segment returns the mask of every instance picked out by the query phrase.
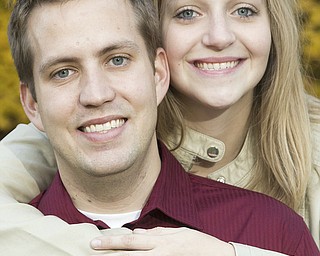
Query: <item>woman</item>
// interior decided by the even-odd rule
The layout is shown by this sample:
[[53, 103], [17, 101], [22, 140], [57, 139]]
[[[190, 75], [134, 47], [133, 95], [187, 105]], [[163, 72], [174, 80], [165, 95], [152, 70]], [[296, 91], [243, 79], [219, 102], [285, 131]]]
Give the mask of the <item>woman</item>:
[[[276, 1], [272, 0], [231, 1], [227, 0], [206, 1], [202, 0], [156, 0], [160, 14], [163, 44], [168, 56], [171, 78], [171, 88], [159, 110], [158, 137], [168, 145], [172, 152], [188, 172], [267, 194], [283, 202], [303, 216], [315, 239], [319, 244], [320, 194], [320, 104], [319, 100], [305, 94], [300, 59], [299, 33], [300, 29], [297, 1], [293, 0]], [[139, 234], [136, 244], [147, 238]], [[171, 244], [184, 240], [182, 235]], [[164, 244], [169, 247], [170, 238]], [[166, 230], [161, 230], [161, 235], [165, 234]]]
[[[177, 1], [167, 0], [159, 3], [161, 15], [164, 46], [167, 50], [172, 77], [172, 89], [160, 110], [159, 121], [159, 137], [175, 150], [173, 152], [186, 168], [198, 175], [212, 177], [216, 176], [222, 181], [260, 191], [279, 199], [303, 215], [317, 241], [319, 241], [319, 211], [312, 215], [309, 221], [305, 213], [312, 214], [300, 202], [304, 202], [309, 176], [314, 183], [319, 182], [319, 165], [315, 166], [311, 157], [312, 148], [310, 136], [311, 130], [302, 81], [299, 58], [293, 54], [299, 50], [298, 39], [298, 30], [294, 18], [294, 0], [274, 1], [252, 0], [245, 2], [225, 0], [211, 1]], [[157, 249], [165, 243], [164, 250], [179, 252], [179, 243], [198, 239], [194, 246], [204, 246], [197, 251], [200, 256], [200, 250], [214, 252], [208, 247], [204, 249], [205, 243], [201, 244], [202, 235], [186, 229], [160, 229], [148, 231], [135, 231], [138, 236], [131, 245], [135, 249], [148, 249], [145, 243]], [[318, 135], [314, 135], [313, 142], [319, 137], [319, 115], [314, 114], [312, 121], [318, 123], [314, 126]], [[132, 249], [122, 244], [109, 246], [102, 241], [102, 246], [112, 249], [123, 248]], [[201, 137], [208, 146], [195, 152], [194, 147], [198, 146]], [[312, 103], [315, 113], [319, 113], [319, 109], [316, 103]], [[200, 74], [206, 78], [201, 79], [188, 71]], [[310, 183], [308, 188], [312, 193], [314, 184]], [[273, 255], [271, 251], [264, 255]], [[250, 248], [252, 252], [259, 249]]]
[[[303, 211], [306, 191], [310, 175], [320, 174], [314, 159], [320, 157], [312, 153], [312, 142], [317, 142], [320, 120], [319, 100], [305, 95], [301, 71], [300, 58], [296, 53], [300, 51], [298, 22], [295, 18], [296, 1], [250, 1], [246, 3], [238, 1], [160, 1], [159, 6], [161, 13], [164, 48], [167, 52], [171, 74], [171, 88], [165, 103], [161, 105], [158, 131], [159, 137], [174, 149], [173, 153], [184, 165], [186, 169], [199, 175], [215, 179], [220, 176], [230, 176], [229, 183], [265, 193], [281, 201], [305, 216], [307, 209]], [[217, 155], [208, 156], [205, 146], [200, 153], [193, 149], [189, 149], [191, 143], [190, 139], [201, 141], [202, 133], [220, 141], [212, 141]], [[239, 172], [231, 170], [237, 164], [243, 166], [246, 172], [236, 179], [231, 172]], [[246, 163], [237, 159], [246, 153]], [[316, 143], [313, 148], [319, 147]]]

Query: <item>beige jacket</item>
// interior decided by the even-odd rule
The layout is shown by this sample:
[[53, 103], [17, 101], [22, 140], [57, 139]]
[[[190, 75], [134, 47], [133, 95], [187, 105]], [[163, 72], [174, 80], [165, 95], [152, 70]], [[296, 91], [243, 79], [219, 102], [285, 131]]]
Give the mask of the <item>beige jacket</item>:
[[[303, 209], [301, 209], [300, 214], [304, 219], [312, 234], [319, 248], [320, 232], [320, 112], [318, 115], [312, 116], [315, 120], [311, 125], [312, 130], [313, 152], [313, 167], [307, 190]], [[197, 161], [198, 158], [214, 163], [220, 160], [223, 156], [225, 150], [224, 143], [214, 138], [188, 128], [184, 141], [180, 148], [172, 152], [187, 171], [191, 169], [193, 164]], [[254, 174], [253, 169], [253, 158], [252, 151], [255, 148], [250, 145], [250, 139], [248, 135], [239, 155], [232, 162], [218, 170], [208, 175], [208, 178], [236, 186], [245, 188]]]
[[[300, 214], [304, 219], [319, 247], [320, 221], [320, 123], [318, 126], [314, 126], [313, 133], [313, 137], [316, 147], [314, 152], [315, 156], [313, 166], [313, 171], [311, 175], [305, 199], [304, 207], [301, 211]], [[175, 157], [180, 161], [186, 170], [190, 170], [197, 157], [212, 162], [223, 156], [224, 148], [220, 141], [190, 129], [188, 129], [186, 133], [186, 137], [181, 147], [174, 152]], [[251, 175], [255, 174], [252, 171], [253, 161], [252, 152], [249, 145], [249, 139], [247, 138], [241, 151], [234, 161], [233, 161], [226, 166], [208, 175], [208, 178], [240, 187], [246, 187], [250, 180]], [[214, 160], [207, 153], [210, 148], [216, 148], [216, 152], [219, 152]]]
[[[24, 203], [28, 202], [42, 190], [48, 186], [56, 170], [55, 161], [49, 144], [44, 134], [40, 133], [32, 124], [27, 125], [20, 125], [5, 138], [0, 143], [0, 250], [2, 255], [11, 256], [29, 255], [38, 256], [54, 255], [56, 256], [75, 255], [79, 256], [84, 255], [90, 255], [94, 253], [89, 246], [89, 241], [93, 238], [109, 232], [114, 233], [126, 233], [130, 231], [122, 229], [103, 231], [99, 231], [96, 227], [89, 224], [85, 224], [69, 225], [56, 217], [50, 216], [44, 216], [36, 209]], [[263, 250], [253, 247], [233, 243], [238, 256], [251, 256], [284, 255], [277, 253]], [[314, 215], [316, 220], [319, 221], [319, 208], [317, 208]], [[221, 173], [217, 176], [224, 175], [228, 182], [229, 176]]]
[[50, 183], [56, 171], [56, 166], [54, 157], [50, 146], [44, 134], [40, 133], [32, 124], [28, 125], [20, 125], [8, 136], [0, 142], [0, 249], [1, 255], [12, 256], [71, 256], [69, 255], [86, 256], [107, 253], [107, 251], [102, 251], [98, 253], [90, 248], [89, 242], [95, 237], [107, 234], [118, 234], [129, 233], [130, 231], [126, 229], [117, 229], [100, 231], [94, 225], [86, 224], [69, 225], [57, 217], [49, 216], [45, 216], [36, 209], [25, 203], [29, 202], [33, 198]]

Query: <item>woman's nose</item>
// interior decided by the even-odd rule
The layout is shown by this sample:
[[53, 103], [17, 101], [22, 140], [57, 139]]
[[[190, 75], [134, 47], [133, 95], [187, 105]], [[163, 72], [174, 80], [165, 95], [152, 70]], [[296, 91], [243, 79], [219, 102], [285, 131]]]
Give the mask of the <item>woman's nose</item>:
[[221, 51], [229, 46], [234, 42], [236, 38], [234, 33], [232, 29], [232, 25], [228, 18], [223, 15], [214, 15], [208, 19], [208, 23], [203, 35], [202, 42], [205, 46], [209, 47], [217, 51]]

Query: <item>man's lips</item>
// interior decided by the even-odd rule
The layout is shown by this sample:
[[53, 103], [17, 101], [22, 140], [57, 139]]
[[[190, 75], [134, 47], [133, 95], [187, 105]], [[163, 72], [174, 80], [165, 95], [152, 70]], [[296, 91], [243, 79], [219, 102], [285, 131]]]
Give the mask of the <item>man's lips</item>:
[[105, 133], [111, 130], [112, 129], [118, 128], [124, 125], [127, 119], [121, 118], [118, 119], [110, 120], [110, 121], [100, 124], [92, 124], [85, 126], [80, 127], [79, 130], [86, 133]]

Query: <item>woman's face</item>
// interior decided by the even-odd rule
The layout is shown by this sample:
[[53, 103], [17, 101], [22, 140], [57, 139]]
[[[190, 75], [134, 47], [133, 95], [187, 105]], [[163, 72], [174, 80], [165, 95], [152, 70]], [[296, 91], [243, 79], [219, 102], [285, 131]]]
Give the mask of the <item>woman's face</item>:
[[225, 109], [237, 103], [241, 99], [252, 100], [252, 93], [254, 88], [261, 79], [266, 69], [271, 45], [271, 36], [268, 12], [265, 0], [163, 0], [164, 10], [162, 18], [164, 47], [167, 51], [171, 74], [172, 86], [177, 90], [177, 95], [186, 105], [195, 104], [211, 108]]

